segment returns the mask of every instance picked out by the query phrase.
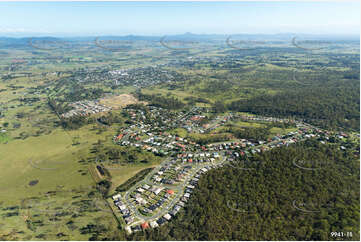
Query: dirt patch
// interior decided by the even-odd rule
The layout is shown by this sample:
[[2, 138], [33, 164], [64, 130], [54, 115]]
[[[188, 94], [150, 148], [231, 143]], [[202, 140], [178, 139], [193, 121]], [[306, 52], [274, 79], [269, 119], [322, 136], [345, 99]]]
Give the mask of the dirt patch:
[[106, 97], [100, 100], [99, 103], [106, 106], [111, 107], [114, 109], [119, 109], [124, 107], [130, 104], [142, 103], [146, 103], [144, 102], [139, 102], [133, 95], [127, 94], [123, 94], [116, 96]]

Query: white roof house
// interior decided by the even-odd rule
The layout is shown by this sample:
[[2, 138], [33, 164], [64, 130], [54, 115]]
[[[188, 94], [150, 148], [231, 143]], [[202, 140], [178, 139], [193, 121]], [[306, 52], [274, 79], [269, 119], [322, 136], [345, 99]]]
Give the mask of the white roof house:
[[158, 188], [154, 190], [154, 192], [157, 196], [162, 190], [162, 188]]
[[119, 209], [122, 210], [126, 209], [126, 205], [123, 205], [119, 206]]
[[141, 197], [137, 197], [139, 198], [136, 198], [136, 201], [140, 204], [144, 205], [147, 204], [147, 201]]
[[141, 193], [143, 193], [145, 190], [142, 188], [138, 188], [137, 191]]
[[127, 233], [131, 234], [132, 232], [132, 231], [130, 227], [131, 226], [126, 226], [125, 229]]
[[114, 195], [113, 198], [112, 196], [113, 200], [117, 200], [121, 198], [121, 195], [119, 194]]
[[151, 228], [155, 228], [159, 226], [157, 222], [155, 221], [151, 221], [150, 224]]
[[171, 217], [168, 213], [163, 216], [163, 217], [168, 220], [172, 219], [171, 218]]

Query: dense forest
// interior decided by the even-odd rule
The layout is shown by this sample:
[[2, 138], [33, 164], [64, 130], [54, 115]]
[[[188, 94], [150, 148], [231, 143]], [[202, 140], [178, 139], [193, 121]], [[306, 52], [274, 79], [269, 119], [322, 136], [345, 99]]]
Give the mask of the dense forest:
[[359, 86], [346, 86], [341, 88], [328, 88], [324, 87], [316, 88], [306, 88], [299, 90], [289, 90], [273, 95], [267, 95], [257, 96], [248, 100], [240, 100], [232, 102], [229, 106], [229, 109], [236, 111], [250, 112], [261, 115], [279, 117], [291, 116], [304, 119], [307, 122], [329, 129], [336, 129], [340, 127], [347, 129], [359, 130], [360, 115], [359, 112], [360, 105]]
[[[260, 162], [256, 162], [253, 170], [236, 169], [243, 167], [229, 166], [213, 170], [201, 177], [199, 184], [186, 207], [168, 224], [152, 230], [148, 230], [129, 235], [127, 239], [136, 240], [337, 240], [331, 236], [331, 231], [352, 232], [353, 237], [336, 238], [339, 240], [359, 240], [359, 188], [359, 160], [354, 154], [341, 151], [336, 146], [328, 145], [323, 145], [314, 140], [309, 140], [302, 143], [271, 150], [254, 157]], [[308, 170], [302, 169], [294, 165], [294, 161], [299, 159], [324, 161], [320, 169]]]

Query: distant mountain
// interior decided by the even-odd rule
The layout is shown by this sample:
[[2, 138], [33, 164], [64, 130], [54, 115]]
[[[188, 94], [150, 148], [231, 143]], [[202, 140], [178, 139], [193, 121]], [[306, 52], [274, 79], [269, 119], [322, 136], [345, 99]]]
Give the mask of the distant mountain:
[[162, 39], [166, 41], [172, 40], [187, 41], [223, 41], [229, 37], [233, 39], [250, 40], [286, 41], [289, 41], [296, 36], [301, 39], [333, 40], [336, 41], [341, 40], [354, 41], [358, 41], [361, 39], [356, 35], [326, 35], [304, 34], [289, 33], [269, 34], [234, 34], [230, 35], [220, 34], [196, 34], [188, 32], [187, 33], [175, 35], [153, 36], [133, 35], [115, 36], [117, 35], [95, 36], [64, 37], [64, 38], [47, 36], [43, 37], [24, 37], [20, 38], [10, 37], [0, 37], [0, 48], [12, 48], [29, 46], [29, 41], [38, 42], [42, 41], [46, 42], [57, 41], [80, 42], [89, 42], [94, 41], [97, 37], [102, 40], [118, 40], [141, 41], [159, 41]]

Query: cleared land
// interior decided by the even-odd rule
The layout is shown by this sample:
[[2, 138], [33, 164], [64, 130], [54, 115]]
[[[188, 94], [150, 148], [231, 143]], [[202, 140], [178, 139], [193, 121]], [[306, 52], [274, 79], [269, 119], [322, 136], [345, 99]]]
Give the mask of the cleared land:
[[110, 107], [111, 107], [114, 109], [119, 109], [131, 104], [135, 104], [140, 102], [132, 95], [130, 94], [121, 94], [121, 95], [109, 97], [102, 98], [100, 101], [100, 104]]

